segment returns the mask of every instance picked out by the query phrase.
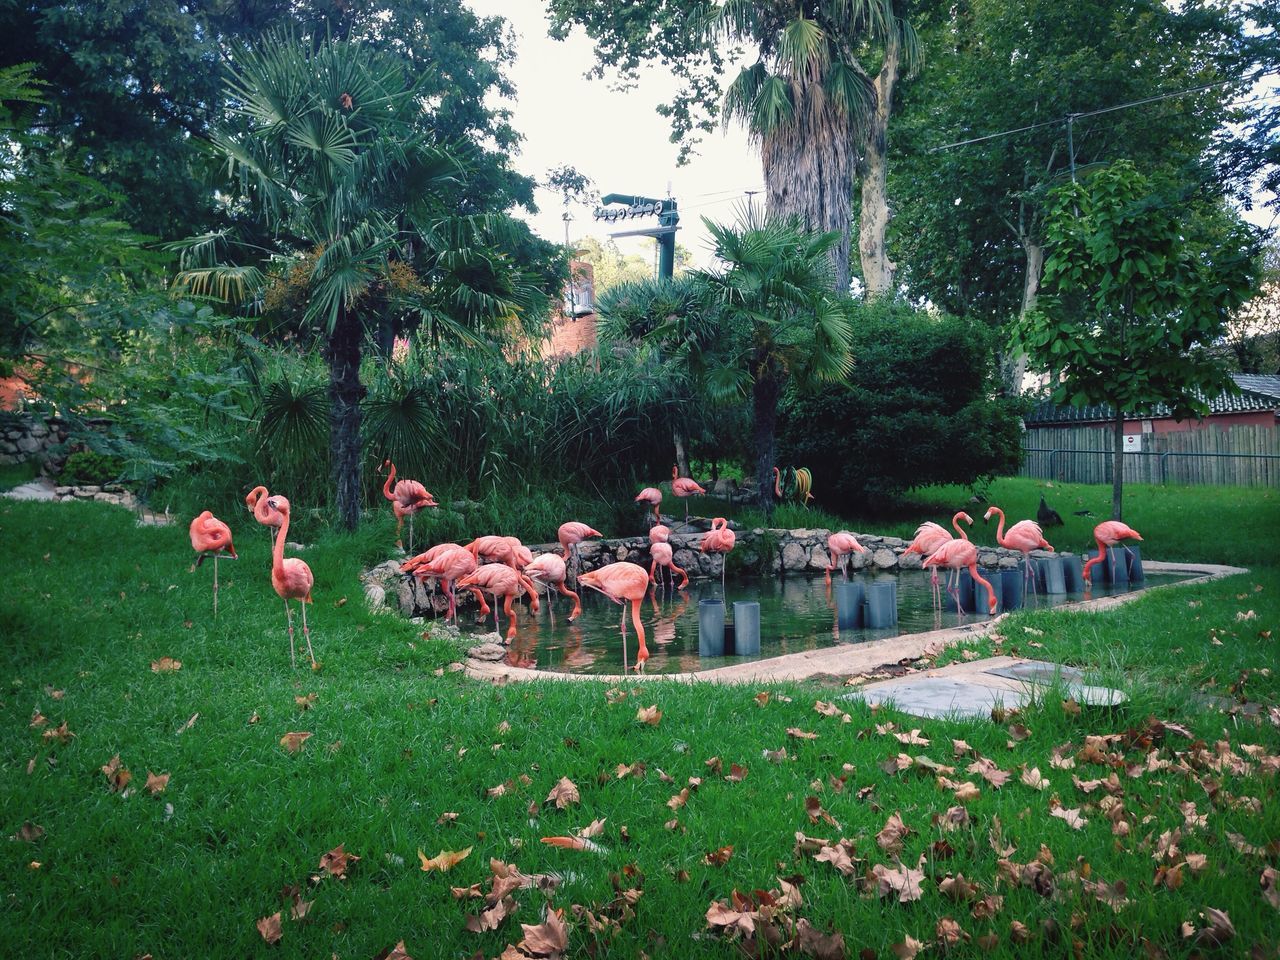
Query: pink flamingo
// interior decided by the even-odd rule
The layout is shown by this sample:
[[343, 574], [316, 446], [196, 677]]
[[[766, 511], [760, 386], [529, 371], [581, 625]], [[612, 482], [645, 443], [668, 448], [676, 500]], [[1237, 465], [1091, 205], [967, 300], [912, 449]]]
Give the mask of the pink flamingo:
[[779, 467], [772, 467], [775, 481], [774, 486], [774, 495], [777, 502], [781, 503], [783, 496], [783, 490], [781, 480], [781, 473]]
[[[1135, 530], [1122, 522], [1113, 520], [1103, 522], [1097, 525], [1094, 530], [1094, 536], [1099, 550], [1098, 557], [1090, 558], [1083, 566], [1083, 577], [1086, 583], [1091, 583], [1091, 568], [1103, 560], [1109, 548], [1119, 545], [1126, 539], [1143, 540], [1142, 536]], [[1131, 555], [1126, 546], [1125, 551], [1127, 555]]]
[[[407, 574], [414, 574], [420, 568], [431, 563], [444, 553], [456, 549], [465, 549], [459, 543], [447, 542], [433, 546], [424, 552], [408, 559], [401, 563], [400, 568], [401, 572]], [[430, 575], [419, 577], [420, 580], [433, 579]]]
[[[402, 572], [411, 573], [421, 581], [439, 579], [448, 601], [447, 619], [457, 621], [456, 606], [456, 596], [452, 585], [461, 578], [475, 572], [477, 565], [475, 558], [462, 546], [450, 543], [439, 545], [401, 565]], [[477, 594], [481, 608], [481, 617], [487, 616], [490, 610], [482, 594]]]
[[483, 602], [482, 592], [487, 590], [494, 598], [493, 614], [496, 631], [500, 631], [497, 609], [499, 595], [504, 598], [502, 608], [510, 620], [506, 638], [509, 642], [517, 632], [517, 617], [512, 605], [513, 599], [523, 592], [528, 592], [531, 602], [531, 609], [535, 614], [540, 610], [536, 586], [525, 576], [510, 566], [499, 563], [491, 563], [480, 566], [473, 572], [459, 579], [456, 584], [458, 588], [469, 589]]
[[[931, 554], [953, 537], [943, 526], [928, 520], [917, 528], [914, 539], [903, 554], [916, 553], [926, 557]], [[962, 520], [970, 525], [974, 522], [968, 514], [962, 511], [954, 514], [951, 522], [960, 539], [967, 540], [967, 532], [959, 525]], [[931, 571], [931, 583], [937, 599], [939, 583], [935, 566]]]
[[998, 516], [997, 543], [1004, 547], [1022, 552], [1024, 556], [1025, 579], [1030, 581], [1033, 594], [1035, 590], [1035, 578], [1030, 569], [1029, 556], [1031, 550], [1038, 549], [1054, 550], [1053, 546], [1044, 539], [1042, 529], [1039, 524], [1031, 520], [1023, 520], [1011, 526], [1006, 535], [1004, 531], [1005, 515], [1003, 510], [995, 506], [990, 506], [984, 515], [984, 522], [988, 521], [993, 514]]
[[507, 537], [494, 535], [487, 535], [475, 539], [465, 547], [479, 563], [505, 563], [514, 569], [518, 569], [519, 556], [513, 545]]
[[383, 490], [384, 497], [392, 502], [393, 510], [397, 520], [397, 546], [403, 549], [401, 534], [404, 518], [409, 517], [410, 533], [410, 553], [413, 545], [413, 517], [422, 508], [439, 506], [432, 495], [419, 481], [402, 479], [392, 487], [396, 473], [396, 466], [388, 459], [382, 464], [382, 469], [390, 468]]
[[725, 594], [727, 555], [733, 548], [736, 542], [736, 535], [733, 530], [729, 528], [727, 519], [719, 517], [713, 519], [711, 530], [704, 534], [700, 546], [700, 550], [705, 553], [720, 553], [725, 555], [722, 564], [722, 596]]
[[640, 617], [641, 604], [649, 588], [649, 575], [640, 565], [627, 562], [617, 562], [581, 575], [578, 582], [602, 593], [610, 599], [624, 607], [620, 624], [622, 635], [624, 666], [626, 670], [626, 615], [625, 602], [631, 602], [632, 618], [639, 640], [635, 670], [641, 672], [649, 656], [645, 640], [645, 633]]
[[[682, 577], [682, 581], [676, 589], [683, 590], [688, 586], [689, 579], [686, 571], [673, 563], [673, 550], [670, 544], [664, 541], [651, 542], [650, 549], [652, 560], [649, 575], [651, 581], [656, 582], [655, 573], [657, 567], [661, 566], [672, 572], [677, 573]], [[674, 580], [673, 575], [668, 578]]]
[[532, 553], [518, 538], [511, 536], [504, 536], [503, 539], [510, 545], [512, 550], [513, 564], [517, 570], [523, 570], [533, 559]]
[[844, 557], [855, 552], [861, 553], [866, 551], [851, 533], [842, 531], [829, 535], [828, 546], [831, 564], [826, 568], [826, 584], [831, 584], [831, 572], [839, 564], [846, 580], [848, 579], [848, 574], [843, 561]]
[[662, 493], [658, 488], [652, 487], [646, 487], [634, 498], [634, 502], [643, 502], [651, 505], [653, 508], [655, 523], [661, 523], [661, 516], [659, 510], [660, 505], [662, 501]]
[[[976, 546], [966, 539], [949, 539], [924, 561], [923, 567], [947, 567], [957, 572], [963, 568], [967, 568], [976, 584], [981, 583], [987, 590], [989, 603], [989, 612], [994, 614], [997, 602], [992, 585], [980, 575], [977, 565], [978, 551]], [[956, 599], [958, 611], [964, 613], [959, 597], [958, 581], [954, 593], [949, 585], [948, 590]]]
[[291, 665], [296, 668], [296, 657], [292, 616], [288, 601], [292, 599], [298, 600], [301, 613], [304, 637], [313, 669], [317, 668], [309, 637], [305, 605], [313, 602], [311, 594], [314, 578], [306, 562], [298, 558], [284, 558], [283, 553], [290, 521], [290, 503], [284, 496], [273, 496], [268, 499], [268, 506], [282, 515], [282, 523], [274, 544], [271, 577], [273, 587], [284, 602], [291, 652]]
[[257, 522], [269, 528], [269, 540], [274, 546], [274, 538], [279, 528], [281, 520], [278, 514], [267, 507], [266, 502], [269, 495], [266, 487], [260, 485], [253, 488], [245, 497], [245, 504]]
[[573, 607], [568, 619], [571, 624], [581, 613], [581, 603], [578, 594], [568, 589], [565, 584], [567, 570], [564, 558], [554, 553], [545, 553], [532, 560], [524, 569], [524, 574], [535, 583], [546, 587], [548, 610], [554, 623], [554, 614], [550, 596], [551, 586], [555, 586], [559, 593], [572, 599]]
[[197, 557], [193, 570], [201, 565], [207, 556], [212, 555], [214, 563], [213, 596], [213, 611], [216, 619], [218, 610], [218, 560], [224, 550], [228, 552], [231, 559], [238, 559], [228, 525], [214, 517], [210, 511], [206, 510], [193, 519], [189, 528], [190, 541]]
[[570, 521], [561, 525], [558, 530], [558, 540], [563, 550], [562, 559], [569, 560], [572, 552], [576, 557], [578, 544], [587, 538], [602, 537], [601, 533], [588, 525], [577, 521]]
[[649, 535], [650, 544], [668, 542], [671, 534], [670, 528], [662, 524], [657, 524], [650, 528]]
[[689, 520], [689, 510], [687, 498], [696, 495], [705, 495], [707, 491], [692, 479], [679, 477], [678, 465], [673, 465], [672, 478], [672, 490], [675, 495], [685, 501], [686, 513], [686, 526]]

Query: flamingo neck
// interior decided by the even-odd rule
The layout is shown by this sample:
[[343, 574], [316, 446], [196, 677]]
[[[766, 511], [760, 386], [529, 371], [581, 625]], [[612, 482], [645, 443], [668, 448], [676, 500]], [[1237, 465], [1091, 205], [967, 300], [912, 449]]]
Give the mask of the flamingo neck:
[[288, 512], [280, 511], [282, 521], [273, 546], [273, 552], [272, 569], [273, 575], [282, 576], [283, 572], [284, 546], [290, 522], [290, 516]]
[[774, 466], [773, 471], [775, 478], [775, 486], [774, 490], [776, 498], [781, 499], [782, 493], [780, 478], [780, 469]]
[[975, 583], [981, 583], [985, 588], [988, 595], [988, 612], [993, 614], [996, 603], [994, 590], [990, 582], [985, 579], [980, 575], [976, 562], [967, 567]]
[[396, 468], [393, 462], [390, 466], [390, 471], [384, 484], [383, 491], [384, 497], [389, 500], [394, 500], [395, 498], [392, 492], [392, 486], [396, 473]]
[[268, 495], [268, 489], [264, 486], [255, 486], [247, 495], [245, 499], [246, 505], [255, 510], [262, 499]]
[[967, 534], [960, 524], [960, 519], [965, 513], [962, 511], [955, 514], [952, 519], [952, 525], [959, 535], [960, 539], [968, 540]]
[[1089, 577], [1089, 572], [1093, 566], [1103, 561], [1106, 553], [1106, 548], [1101, 539], [1096, 537], [1096, 543], [1099, 551], [1097, 556], [1086, 561], [1083, 570], [1083, 575], [1087, 580]]
[[672, 481], [676, 480], [679, 476], [678, 469], [678, 465], [673, 465], [672, 476]]
[[1004, 530], [1005, 516], [1003, 511], [997, 507], [993, 507], [992, 510], [998, 517], [998, 527], [996, 535], [997, 542], [1002, 546], [1007, 546], [1004, 537]]

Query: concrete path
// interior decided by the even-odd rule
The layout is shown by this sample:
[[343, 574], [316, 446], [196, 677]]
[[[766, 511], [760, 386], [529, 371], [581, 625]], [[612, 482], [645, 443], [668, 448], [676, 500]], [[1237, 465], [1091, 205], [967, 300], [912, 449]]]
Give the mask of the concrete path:
[[55, 486], [52, 480], [48, 478], [40, 478], [12, 488], [1, 495], [10, 499], [19, 500], [51, 501], [56, 499]]

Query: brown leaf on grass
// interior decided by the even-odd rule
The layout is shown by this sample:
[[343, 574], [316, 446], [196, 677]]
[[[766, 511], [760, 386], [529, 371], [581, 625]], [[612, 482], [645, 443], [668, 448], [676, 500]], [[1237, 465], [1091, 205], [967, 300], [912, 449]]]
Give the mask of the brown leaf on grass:
[[736, 783], [740, 782], [746, 778], [748, 774], [748, 768], [737, 763], [733, 763], [730, 768], [730, 772], [724, 777], [728, 781]]
[[291, 753], [296, 753], [303, 749], [305, 742], [313, 735], [309, 732], [303, 731], [301, 732], [288, 732], [278, 741]]
[[1016, 723], [1010, 725], [1007, 729], [1012, 740], [1020, 742], [1025, 740], [1030, 736], [1030, 732], [1028, 728], [1021, 724]]
[[962, 929], [957, 921], [949, 917], [942, 917], [937, 922], [935, 929], [936, 942], [943, 947], [944, 951], [948, 950], [963, 941], [970, 940], [969, 934]]
[[1065, 713], [1071, 716], [1080, 716], [1082, 711], [1078, 702], [1072, 697], [1062, 701], [1062, 708]]
[[451, 887], [450, 890], [452, 896], [456, 899], [479, 899], [484, 896], [479, 882], [466, 887]]
[[1268, 866], [1263, 869], [1259, 882], [1263, 899], [1275, 909], [1280, 910], [1280, 873], [1275, 868]]
[[123, 791], [131, 781], [132, 775], [130, 771], [122, 766], [119, 754], [115, 754], [107, 764], [103, 765], [101, 769], [107, 780], [111, 790], [115, 792]]
[[879, 767], [886, 775], [893, 776], [901, 772], [912, 768], [915, 764], [915, 759], [908, 755], [900, 753], [894, 757], [889, 758], [879, 764]]
[[844, 876], [856, 876], [863, 861], [854, 859], [855, 847], [852, 841], [842, 838], [834, 845], [829, 845], [825, 843], [820, 847], [815, 857], [815, 861], [829, 863]]
[[166, 672], [176, 672], [182, 668], [182, 662], [167, 656], [163, 656], [151, 663], [150, 667], [152, 671], [157, 673]]
[[1207, 925], [1198, 929], [1186, 921], [1182, 926], [1181, 931], [1183, 938], [1191, 938], [1196, 946], [1209, 947], [1222, 946], [1234, 938], [1236, 934], [1235, 928], [1226, 912], [1213, 908], [1208, 908], [1200, 915]]
[[304, 901], [299, 897], [295, 897], [290, 909], [291, 920], [300, 921], [306, 917], [315, 901]]
[[669, 799], [666, 805], [674, 811], [679, 809], [685, 806], [690, 794], [689, 788], [683, 788], [679, 793]]
[[386, 948], [374, 957], [373, 960], [414, 960], [407, 952], [404, 941], [400, 940], [392, 947]]
[[903, 942], [891, 945], [890, 949], [898, 960], [913, 960], [920, 952], [926, 948], [926, 944], [913, 938], [907, 934]]
[[1029, 769], [1024, 769], [1021, 775], [1020, 779], [1022, 783], [1036, 790], [1044, 790], [1050, 785], [1048, 780], [1043, 777], [1037, 766]]
[[619, 703], [625, 700], [627, 696], [626, 692], [616, 688], [611, 688], [605, 692], [604, 696], [607, 702], [611, 705]]
[[833, 703], [817, 700], [813, 708], [816, 712], [829, 717], [842, 715], [843, 711]]
[[978, 775], [989, 782], [994, 788], [999, 789], [1011, 778], [1012, 774], [999, 768], [988, 758], [979, 757], [976, 761], [969, 765], [967, 772]]
[[656, 768], [661, 782], [670, 784], [675, 782], [674, 778], [669, 775], [661, 768]]
[[871, 870], [878, 883], [878, 893], [880, 897], [895, 896], [900, 904], [919, 900], [923, 896], [921, 882], [924, 878], [924, 872], [899, 864], [896, 869], [891, 869], [881, 864], [876, 864]]
[[785, 747], [772, 751], [763, 749], [762, 753], [765, 759], [771, 762], [778, 763], [784, 762], [788, 759]]
[[1225, 836], [1230, 844], [1236, 851], [1249, 856], [1265, 856], [1267, 853], [1267, 848], [1256, 845], [1250, 842], [1240, 834], [1232, 832], [1226, 832]]
[[524, 937], [517, 947], [526, 954], [556, 960], [562, 956], [567, 948], [567, 928], [563, 921], [563, 910], [548, 910], [544, 922], [537, 925], [521, 924]]
[[1126, 896], [1126, 884], [1122, 879], [1113, 884], [1100, 881], [1092, 881], [1088, 879], [1082, 879], [1081, 883], [1084, 890], [1092, 895], [1098, 900], [1110, 907], [1117, 913], [1130, 903]]
[[464, 924], [465, 929], [477, 934], [497, 929], [511, 912], [516, 908], [517, 902], [510, 896], [504, 896], [491, 902], [479, 915], [468, 915]]
[[1012, 855], [1017, 850], [1016, 846], [1005, 842], [1002, 830], [1002, 824], [998, 815], [994, 815], [992, 819], [988, 837], [989, 845], [998, 857], [1004, 858]]
[[618, 764], [615, 769], [614, 774], [615, 778], [620, 780], [630, 776], [639, 779], [645, 777], [646, 765], [642, 760], [631, 764]]
[[1010, 923], [1010, 941], [1016, 944], [1024, 944], [1028, 942], [1030, 938], [1030, 932], [1028, 927], [1020, 921], [1015, 920]]
[[580, 796], [578, 788], [566, 777], [562, 777], [547, 795], [545, 802], [549, 803], [554, 802], [557, 809], [563, 809], [570, 805], [580, 804]]
[[945, 777], [939, 777], [937, 782], [941, 788], [953, 790], [956, 799], [963, 803], [975, 800], [980, 796], [980, 790], [974, 783], [966, 781], [962, 782], [953, 781]]
[[811, 740], [816, 740], [819, 734], [802, 730], [796, 727], [790, 727], [786, 729], [786, 734], [791, 737], [796, 739]]
[[1071, 769], [1075, 768], [1076, 764], [1073, 754], [1073, 748], [1069, 743], [1052, 749], [1050, 757], [1050, 767], [1057, 769]]
[[457, 864], [468, 857], [472, 851], [472, 846], [459, 851], [441, 851], [434, 857], [428, 859], [420, 847], [417, 851], [423, 873], [435, 870], [445, 873]]
[[344, 851], [344, 844], [339, 844], [338, 846], [322, 855], [319, 861], [319, 867], [330, 875], [342, 879], [346, 877], [349, 866], [360, 860], [359, 856]]
[[704, 856], [703, 861], [706, 865], [719, 867], [725, 865], [732, 856], [734, 848], [733, 845], [728, 845], [709, 852]]
[[819, 851], [822, 847], [831, 845], [831, 841], [826, 839], [809, 837], [800, 831], [795, 831], [795, 840], [794, 853], [797, 857], [803, 854], [811, 854]]
[[797, 922], [793, 939], [787, 946], [806, 956], [810, 956], [818, 960], [845, 960], [847, 952], [842, 933], [837, 931], [827, 934], [822, 933], [802, 916]]
[[971, 754], [976, 754], [976, 752], [966, 741], [957, 739], [952, 739], [952, 743], [954, 756], [959, 757]]
[[898, 812], [896, 810], [888, 819], [884, 827], [877, 833], [876, 838], [877, 845], [883, 850], [891, 855], [896, 856], [901, 854], [903, 846], [903, 840], [911, 831], [903, 822]]
[[636, 715], [636, 720], [640, 723], [652, 726], [657, 726], [661, 720], [662, 713], [655, 704], [650, 706], [639, 708]]
[[49, 722], [48, 718], [41, 713], [38, 708], [33, 711], [32, 717], [29, 723], [29, 728], [34, 729], [39, 729], [45, 726]]
[[772, 694], [768, 691], [761, 691], [755, 695], [754, 700], [758, 706], [763, 707], [769, 703]]
[[42, 739], [47, 742], [51, 742], [55, 741], [64, 745], [70, 742], [76, 735], [68, 729], [65, 719], [59, 726], [53, 729], [43, 731], [42, 735]]
[[282, 939], [282, 915], [280, 911], [269, 916], [261, 918], [256, 921], [256, 927], [262, 938], [267, 944], [276, 944]]
[[312, 708], [316, 702], [317, 696], [313, 691], [304, 696], [294, 696], [295, 703], [301, 711], [306, 711]]
[[13, 840], [32, 843], [38, 840], [43, 836], [45, 832], [44, 828], [29, 821], [25, 821], [16, 833], [10, 837]]
[[956, 902], [965, 902], [975, 900], [982, 892], [981, 887], [969, 881], [961, 873], [954, 876], [948, 876], [938, 882], [938, 890], [941, 895]]
[[921, 755], [914, 758], [914, 766], [938, 775], [949, 775], [955, 773], [955, 768], [939, 763], [926, 755]]
[[921, 730], [917, 728], [905, 733], [893, 733], [893, 737], [905, 745], [919, 745], [926, 746], [932, 744], [929, 739], [921, 735]]
[[169, 773], [155, 774], [148, 770], [147, 775], [147, 779], [144, 787], [150, 794], [155, 795], [165, 791], [171, 775]]
[[1194, 801], [1185, 801], [1180, 804], [1180, 810], [1184, 817], [1184, 825], [1190, 830], [1206, 827], [1208, 814], [1199, 814]]
[[948, 832], [967, 827], [971, 825], [971, 818], [966, 808], [957, 805], [949, 808], [942, 814], [934, 814], [932, 818], [933, 824], [941, 828], [944, 832]]
[[1004, 896], [988, 894], [982, 897], [972, 905], [970, 912], [972, 918], [979, 921], [991, 919], [1003, 909]]
[[723, 774], [723, 763], [720, 757], [714, 756], [704, 761], [704, 765], [708, 768], [708, 776], [717, 776]]
[[1081, 830], [1089, 821], [1081, 815], [1079, 808], [1068, 809], [1061, 806], [1051, 804], [1050, 815], [1063, 820], [1067, 825], [1076, 830]]

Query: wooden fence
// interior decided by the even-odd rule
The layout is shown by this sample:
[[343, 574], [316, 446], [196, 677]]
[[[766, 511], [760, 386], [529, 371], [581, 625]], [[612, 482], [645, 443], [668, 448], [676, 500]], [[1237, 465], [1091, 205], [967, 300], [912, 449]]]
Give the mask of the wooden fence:
[[[1257, 486], [1280, 486], [1280, 428], [1248, 425], [1223, 430], [1215, 427], [1181, 432], [1141, 434], [1141, 452], [1126, 452], [1123, 465], [1125, 482]], [[1104, 429], [1093, 427], [1031, 428], [1023, 436], [1024, 463], [1019, 475], [1067, 482], [1112, 483], [1114, 433], [1109, 426]]]

